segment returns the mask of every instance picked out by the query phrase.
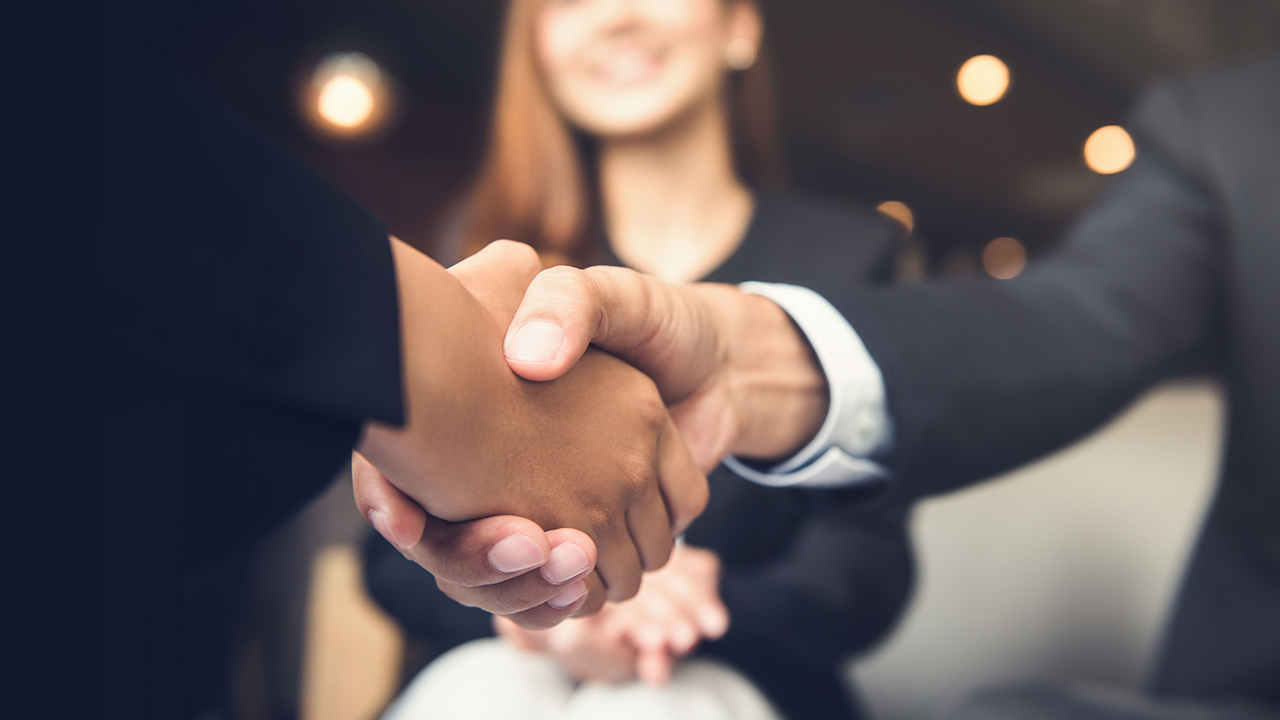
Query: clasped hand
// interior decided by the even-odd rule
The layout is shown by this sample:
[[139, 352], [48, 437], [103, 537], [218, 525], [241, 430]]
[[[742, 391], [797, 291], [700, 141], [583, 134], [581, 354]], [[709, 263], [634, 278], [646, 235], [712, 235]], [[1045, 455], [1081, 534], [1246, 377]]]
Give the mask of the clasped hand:
[[[514, 375], [503, 360], [502, 338], [527, 286], [541, 268], [536, 254], [527, 246], [501, 241], [452, 268], [444, 279], [430, 260], [403, 244], [394, 245], [401, 297], [403, 349], [408, 421], [402, 429], [371, 422], [352, 461], [356, 500], [363, 515], [404, 554], [434, 574], [442, 590], [464, 604], [478, 606], [529, 627], [548, 627], [573, 614], [592, 614], [607, 600], [624, 600], [637, 592], [642, 570], [654, 570], [666, 563], [674, 539], [703, 508], [707, 497], [705, 477], [694, 465], [651, 380], [624, 362], [594, 350], [556, 382], [530, 382]], [[418, 325], [447, 311], [453, 323], [447, 343]]]
[[[445, 460], [425, 452], [397, 452], [397, 443], [412, 445], [413, 427], [398, 432], [377, 427], [363, 446], [386, 451], [369, 459], [430, 515], [393, 488], [358, 456], [355, 465], [357, 505], [385, 536], [436, 576], [439, 585], [454, 599], [509, 617], [522, 628], [549, 628], [570, 615], [583, 616], [598, 611], [605, 599], [622, 600], [636, 593], [640, 569], [654, 570], [666, 560], [672, 537], [699, 513], [707, 500], [704, 475], [728, 453], [763, 459], [791, 456], [815, 434], [827, 412], [829, 388], [811, 347], [783, 310], [771, 301], [723, 285], [669, 285], [622, 268], [551, 268], [538, 274], [536, 257], [528, 247], [501, 241], [452, 269], [488, 319], [471, 352], [491, 383], [465, 383], [437, 404], [411, 404], [411, 426], [424, 426], [412, 413], [440, 416], [443, 408], [470, 419], [446, 433], [453, 454]], [[494, 327], [505, 348], [493, 369]], [[591, 344], [622, 358], [649, 377], [591, 348]], [[420, 476], [438, 470], [447, 481], [432, 484]], [[599, 544], [598, 571], [586, 574], [597, 550]], [[473, 412], [482, 398], [486, 412]], [[508, 553], [522, 563], [503, 562]]]

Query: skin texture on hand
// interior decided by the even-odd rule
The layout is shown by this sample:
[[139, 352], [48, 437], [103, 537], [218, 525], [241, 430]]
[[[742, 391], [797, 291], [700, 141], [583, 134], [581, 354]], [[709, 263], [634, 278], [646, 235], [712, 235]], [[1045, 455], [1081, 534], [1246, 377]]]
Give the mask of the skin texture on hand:
[[538, 629], [551, 627], [568, 617], [596, 613], [605, 600], [599, 577], [593, 571], [596, 559], [596, 545], [582, 532], [568, 528], [546, 531], [530, 520], [513, 516], [495, 516], [466, 522], [450, 523], [428, 515], [418, 504], [395, 488], [360, 453], [353, 453], [352, 472], [356, 505], [373, 527], [406, 557], [434, 575], [441, 590], [456, 601], [509, 617], [521, 626]]
[[[496, 612], [527, 613], [538, 602], [593, 591], [577, 612], [594, 610], [606, 597], [619, 601], [636, 593], [642, 569], [656, 569], [666, 561], [674, 538], [704, 507], [707, 496], [705, 477], [694, 466], [652, 382], [638, 371], [602, 352], [587, 353], [574, 370], [553, 383], [531, 383], [512, 374], [502, 358], [501, 339], [526, 285], [540, 267], [536, 254], [525, 245], [498, 242], [447, 272], [409, 246], [393, 241], [400, 290], [408, 424], [403, 429], [370, 422], [353, 466], [360, 476], [355, 490], [370, 500], [365, 516], [410, 557], [434, 571], [443, 589], [457, 600]], [[581, 559], [555, 556], [562, 544], [587, 553], [572, 536], [547, 535], [540, 542], [531, 527], [514, 522], [525, 517], [537, 528], [574, 528], [586, 534], [598, 551], [595, 573], [569, 582], [552, 596], [545, 568]], [[524, 537], [507, 546], [519, 566], [542, 567], [544, 577], [512, 582], [511, 573], [493, 575], [502, 526]], [[388, 486], [426, 510], [420, 515], [388, 498]], [[515, 618], [537, 627], [557, 620], [554, 613]], [[412, 545], [420, 516], [424, 530]]]
[[703, 639], [719, 639], [728, 629], [729, 615], [718, 593], [720, 562], [710, 550], [679, 545], [666, 567], [645, 576], [638, 594], [626, 602], [607, 605], [594, 617], [571, 620], [549, 630], [535, 631], [524, 629], [504, 618], [495, 617], [495, 631], [522, 650], [546, 653], [555, 658], [569, 675], [580, 681], [623, 682], [636, 679], [657, 686], [667, 683], [678, 659], [692, 652]]
[[806, 339], [782, 309], [765, 298], [744, 293], [731, 286], [710, 284], [672, 285], [620, 267], [597, 267], [584, 270], [558, 266], [542, 272], [531, 282], [507, 334], [503, 349], [509, 366], [524, 378], [549, 381], [570, 369], [590, 343], [631, 363], [654, 379], [698, 466], [707, 472], [728, 454], [763, 459], [791, 456], [815, 435], [827, 413], [828, 391], [824, 374]]

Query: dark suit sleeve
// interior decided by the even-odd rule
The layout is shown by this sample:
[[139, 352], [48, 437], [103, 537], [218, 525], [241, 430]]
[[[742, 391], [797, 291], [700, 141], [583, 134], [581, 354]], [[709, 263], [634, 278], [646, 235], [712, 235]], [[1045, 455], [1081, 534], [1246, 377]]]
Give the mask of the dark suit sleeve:
[[903, 498], [944, 491], [1003, 471], [1065, 445], [1098, 426], [1146, 388], [1212, 346], [1220, 302], [1222, 223], [1213, 194], [1201, 179], [1209, 177], [1194, 105], [1180, 85], [1163, 85], [1148, 95], [1130, 125], [1139, 147], [1136, 161], [1075, 224], [1060, 253], [1009, 281], [974, 278], [872, 292], [853, 289], [832, 298], [859, 333], [884, 375], [889, 406], [896, 426], [896, 476], [892, 492]]
[[401, 422], [399, 330], [394, 270], [386, 233], [379, 221], [328, 183], [269, 145], [140, 51], [125, 58], [126, 75], [109, 94], [106, 143], [107, 223], [92, 252], [102, 287], [96, 301], [104, 305], [103, 335], [118, 362], [110, 404], [112, 445], [132, 454], [141, 476], [155, 479], [146, 497], [151, 523], [175, 515], [165, 499], [182, 495], [181, 529], [159, 535], [185, 538], [187, 566], [199, 565], [277, 524], [328, 483], [343, 464], [366, 418]]

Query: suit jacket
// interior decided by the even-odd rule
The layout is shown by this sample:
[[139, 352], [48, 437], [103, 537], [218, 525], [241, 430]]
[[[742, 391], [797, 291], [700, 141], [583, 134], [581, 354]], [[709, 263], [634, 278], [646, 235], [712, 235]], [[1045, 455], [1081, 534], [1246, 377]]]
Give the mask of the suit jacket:
[[399, 326], [394, 270], [386, 233], [378, 219], [184, 85], [144, 51], [113, 45], [105, 75], [113, 80], [105, 115], [106, 223], [88, 246], [100, 281], [85, 306], [102, 312], [95, 343], [86, 343], [85, 361], [107, 364], [102, 555], [106, 564], [104, 687], [119, 707], [146, 707], [165, 717], [181, 716], [166, 693], [183, 692], [188, 716], [217, 701], [225, 659], [208, 646], [228, 642], [237, 596], [226, 582], [190, 583], [268, 531], [328, 485], [345, 462], [366, 418], [401, 421]]
[[327, 483], [346, 460], [364, 419], [401, 420], [398, 308], [387, 234], [378, 220], [337, 189], [268, 144], [188, 88], [142, 51], [131, 57], [119, 122], [108, 143], [108, 199], [113, 212], [110, 239], [97, 245], [102, 297], [110, 309], [103, 325], [110, 345], [125, 361], [131, 402], [157, 402], [155, 421], [131, 430], [133, 443], [149, 444], [159, 434], [176, 445], [153, 450], [175, 462], [165, 469], [165, 482], [182, 487], [186, 562], [197, 566], [271, 527]]
[[1153, 683], [1158, 692], [1194, 695], [1241, 695], [1280, 701], [1280, 57], [1270, 57], [1157, 85], [1140, 104], [1130, 126], [1138, 144], [1137, 160], [1076, 223], [1059, 254], [1008, 282], [975, 278], [877, 293], [848, 290], [833, 299], [858, 330], [883, 373], [898, 440], [893, 496], [913, 498], [961, 487], [1061, 447], [1100, 424], [1154, 382], [1191, 362], [1206, 363], [1224, 380], [1229, 398], [1228, 434], [1218, 487], [1184, 579]]
[[[905, 530], [905, 507], [872, 509], [847, 497], [861, 493], [774, 489], [749, 483], [721, 466], [709, 475], [711, 494], [707, 510], [690, 527], [685, 538], [692, 545], [713, 549], [722, 561], [721, 593], [731, 616], [730, 630], [721, 641], [704, 644], [700, 652], [723, 660], [749, 676], [789, 718], [855, 718], [843, 675], [843, 660], [881, 637], [897, 618], [910, 592], [913, 568]], [[760, 192], [755, 215], [739, 249], [706, 279], [719, 282], [738, 282], [750, 279], [798, 284], [823, 289], [847, 283], [850, 275], [872, 283], [888, 279], [896, 243], [895, 229], [878, 215], [802, 198]], [[492, 633], [488, 614], [459, 606], [441, 595], [431, 578], [376, 536], [367, 549], [367, 580], [374, 597], [438, 651]], [[602, 242], [603, 262], [621, 264]]]

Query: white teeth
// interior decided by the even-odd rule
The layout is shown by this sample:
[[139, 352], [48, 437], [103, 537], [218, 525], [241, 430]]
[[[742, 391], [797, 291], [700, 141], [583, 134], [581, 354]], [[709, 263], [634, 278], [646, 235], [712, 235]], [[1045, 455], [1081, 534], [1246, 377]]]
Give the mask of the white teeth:
[[648, 53], [634, 52], [618, 53], [599, 65], [598, 77], [606, 83], [619, 85], [632, 83], [645, 79], [654, 72], [656, 64], [653, 59]]

